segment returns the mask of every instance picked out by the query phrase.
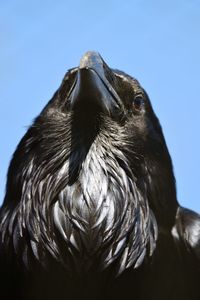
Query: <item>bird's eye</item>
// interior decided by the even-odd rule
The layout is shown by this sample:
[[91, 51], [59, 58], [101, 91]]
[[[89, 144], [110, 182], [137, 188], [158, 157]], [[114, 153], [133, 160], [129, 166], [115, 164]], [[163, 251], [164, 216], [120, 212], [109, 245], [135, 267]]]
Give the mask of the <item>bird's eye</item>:
[[144, 98], [142, 96], [138, 96], [134, 98], [133, 102], [133, 106], [135, 110], [139, 111], [143, 108], [144, 104]]

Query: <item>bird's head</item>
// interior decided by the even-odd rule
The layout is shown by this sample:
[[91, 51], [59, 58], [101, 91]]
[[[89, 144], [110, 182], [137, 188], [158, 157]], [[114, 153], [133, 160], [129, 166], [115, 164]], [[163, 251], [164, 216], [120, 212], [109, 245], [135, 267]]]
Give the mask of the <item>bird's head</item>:
[[[142, 263], [145, 256], [153, 253], [156, 244], [157, 226], [169, 231], [172, 227], [177, 204], [172, 165], [159, 122], [153, 110], [147, 94], [136, 79], [120, 71], [109, 68], [100, 55], [95, 52], [87, 52], [81, 59], [79, 66], [68, 71], [60, 87], [30, 128], [20, 143], [15, 153], [9, 169], [6, 195], [3, 208], [5, 217], [2, 222], [5, 234], [4, 239], [11, 239], [16, 252], [19, 253], [19, 244], [25, 243], [25, 235], [29, 237], [30, 251], [22, 258], [28, 265], [28, 255], [32, 255], [44, 264], [47, 259], [45, 251], [57, 260], [62, 260], [62, 264], [68, 268], [86, 271], [95, 267], [105, 268], [115, 262], [117, 274], [131, 266], [137, 267]], [[18, 232], [22, 242], [15, 239]]]

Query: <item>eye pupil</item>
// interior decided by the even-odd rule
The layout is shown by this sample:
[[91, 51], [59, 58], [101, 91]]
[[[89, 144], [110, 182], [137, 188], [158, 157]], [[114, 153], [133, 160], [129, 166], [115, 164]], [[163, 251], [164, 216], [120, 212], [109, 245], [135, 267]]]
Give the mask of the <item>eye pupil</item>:
[[133, 103], [135, 109], [140, 110], [141, 109], [144, 102], [143, 98], [141, 97], [136, 97], [133, 102]]

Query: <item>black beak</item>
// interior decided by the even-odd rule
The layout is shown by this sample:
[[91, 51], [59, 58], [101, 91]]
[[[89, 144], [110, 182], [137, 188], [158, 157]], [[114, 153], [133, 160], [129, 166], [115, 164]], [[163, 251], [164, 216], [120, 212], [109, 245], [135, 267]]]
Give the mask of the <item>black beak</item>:
[[89, 111], [87, 110], [98, 111], [106, 114], [110, 116], [116, 115], [122, 111], [123, 106], [120, 98], [106, 77], [108, 73], [110, 78], [114, 78], [114, 74], [108, 67], [103, 60], [99, 54], [95, 52], [87, 52], [81, 59], [79, 67], [77, 73], [75, 81], [70, 91], [68, 96], [70, 104], [70, 108], [73, 110]]

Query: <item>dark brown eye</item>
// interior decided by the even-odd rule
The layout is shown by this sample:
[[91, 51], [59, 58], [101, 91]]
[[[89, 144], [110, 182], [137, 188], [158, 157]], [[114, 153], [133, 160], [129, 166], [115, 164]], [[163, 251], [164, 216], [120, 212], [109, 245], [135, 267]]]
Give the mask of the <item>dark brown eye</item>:
[[133, 101], [133, 105], [134, 109], [139, 110], [141, 110], [143, 108], [144, 104], [144, 98], [142, 96], [138, 96], [136, 97], [135, 97]]

